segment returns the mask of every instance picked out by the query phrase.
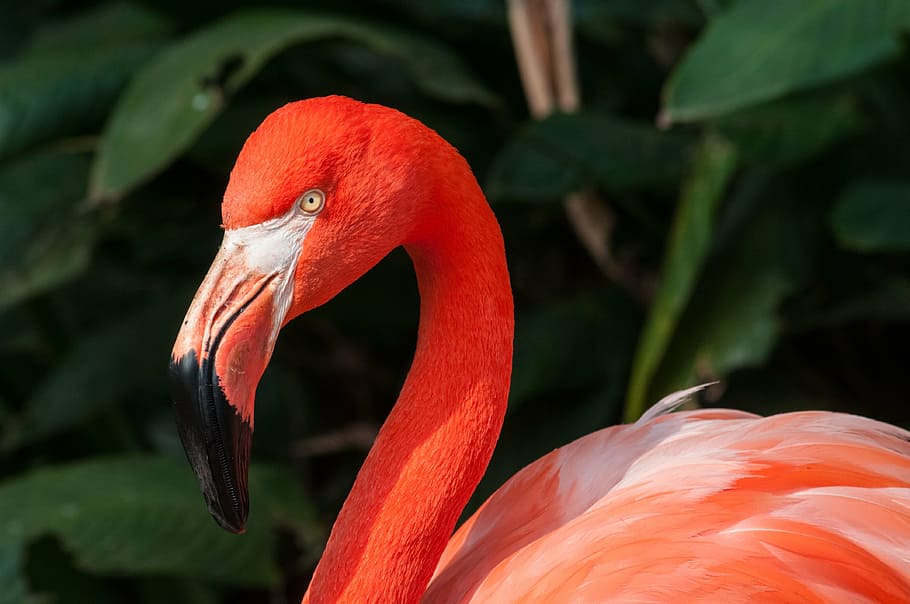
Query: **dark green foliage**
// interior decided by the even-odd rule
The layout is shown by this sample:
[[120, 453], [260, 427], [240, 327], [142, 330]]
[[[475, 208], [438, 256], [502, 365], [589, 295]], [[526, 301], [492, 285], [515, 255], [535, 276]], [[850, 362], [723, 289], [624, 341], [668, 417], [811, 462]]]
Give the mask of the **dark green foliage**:
[[172, 458], [119, 456], [39, 469], [0, 487], [0, 515], [5, 519], [0, 538], [5, 544], [26, 543], [44, 534], [55, 535], [83, 569], [97, 572], [183, 575], [191, 577], [205, 577], [242, 584], [271, 584], [277, 579], [277, 569], [271, 555], [262, 555], [273, 547], [272, 522], [284, 522], [299, 528], [308, 511], [305, 502], [290, 477], [278, 470], [262, 468], [252, 470], [250, 487], [257, 490], [258, 517], [240, 541], [201, 515], [193, 513], [199, 498], [194, 479], [181, 460]]
[[862, 252], [892, 251], [897, 252], [910, 250], [910, 181], [860, 181], [852, 185], [842, 196], [834, 207], [831, 218], [831, 225], [835, 235], [844, 247]]
[[83, 197], [89, 162], [88, 154], [53, 152], [33, 155], [6, 161], [0, 169], [0, 310], [7, 308], [26, 298], [58, 285], [86, 268], [95, 232], [95, 216], [82, 215], [79, 211], [79, 203]]
[[[418, 309], [414, 276], [404, 252], [397, 252], [332, 302], [286, 327], [258, 393], [250, 529], [242, 538], [222, 532], [209, 517], [176, 438], [165, 381], [169, 351], [182, 317], [219, 244], [219, 203], [233, 159], [245, 137], [271, 110], [292, 99], [340, 93], [393, 106], [422, 119], [463, 151], [484, 187], [504, 228], [516, 300], [517, 330], [511, 406], [499, 447], [471, 508], [523, 464], [580, 435], [637, 415], [667, 392], [701, 381], [721, 380], [705, 401], [767, 413], [804, 408], [836, 408], [908, 425], [906, 351], [910, 317], [910, 63], [907, 47], [910, 4], [904, 0], [577, 0], [574, 14], [582, 110], [534, 122], [525, 108], [503, 3], [498, 0], [281, 3], [269, 10], [246, 0], [222, 2], [44, 0], [0, 6], [0, 586], [0, 602], [294, 602], [301, 596], [335, 515], [365, 454], [364, 437], [389, 413], [413, 352]], [[611, 281], [588, 256], [562, 206], [567, 194], [594, 194], [608, 210]]]
[[675, 134], [657, 131], [651, 125], [625, 121], [602, 115], [572, 115], [556, 114], [542, 121], [529, 124], [515, 135], [491, 168], [487, 183], [487, 193], [494, 199], [535, 202], [548, 202], [593, 183], [607, 191], [625, 192], [665, 187], [681, 175], [688, 158], [687, 138]]
[[902, 0], [874, 0], [870, 2], [856, 2], [852, 0], [808, 0], [801, 2], [770, 0], [763, 2], [749, 0], [736, 3], [712, 22], [670, 79], [666, 92], [665, 120], [686, 121], [708, 119], [836, 80], [892, 59], [901, 52], [899, 34], [910, 26], [910, 4]]
[[272, 56], [291, 45], [337, 37], [347, 38], [370, 47], [376, 52], [399, 58], [415, 78], [417, 84], [430, 93], [448, 100], [491, 102], [493, 97], [466, 72], [457, 57], [441, 47], [408, 32], [343, 17], [296, 11], [252, 11], [225, 18], [179, 41], [163, 52], [134, 79], [114, 109], [98, 150], [91, 187], [93, 198], [119, 197], [160, 170], [184, 150], [219, 113], [229, 97], [258, 72]]
[[149, 12], [129, 4], [109, 4], [93, 8], [64, 22], [52, 22], [36, 31], [16, 60], [0, 66], [0, 157], [61, 137], [95, 133], [117, 97], [136, 69], [159, 50], [170, 29], [166, 21]]

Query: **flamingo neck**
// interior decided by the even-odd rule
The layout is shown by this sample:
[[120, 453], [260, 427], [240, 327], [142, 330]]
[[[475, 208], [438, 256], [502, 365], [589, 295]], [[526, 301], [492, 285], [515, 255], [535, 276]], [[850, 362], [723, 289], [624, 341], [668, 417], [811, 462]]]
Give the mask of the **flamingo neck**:
[[412, 366], [397, 402], [378, 435], [340, 513], [303, 602], [314, 604], [345, 602], [418, 602], [423, 594], [459, 516], [486, 469], [499, 434], [506, 409], [512, 357], [513, 308], [501, 231], [477, 184], [464, 165], [467, 177], [456, 181], [461, 185], [433, 204], [432, 223], [406, 247], [414, 262], [421, 299], [417, 348]]

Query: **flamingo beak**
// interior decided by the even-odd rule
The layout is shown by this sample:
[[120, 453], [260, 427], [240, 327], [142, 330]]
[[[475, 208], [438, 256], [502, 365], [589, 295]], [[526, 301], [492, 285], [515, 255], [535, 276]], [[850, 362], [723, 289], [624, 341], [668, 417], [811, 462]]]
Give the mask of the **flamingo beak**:
[[[268, 237], [254, 246], [241, 230], [227, 232], [220, 251], [188, 310], [173, 350], [169, 368], [170, 387], [179, 435], [210, 512], [220, 527], [235, 533], [244, 533], [249, 507], [247, 480], [252, 435], [255, 390], [271, 356], [278, 332], [284, 321], [293, 292], [293, 273], [300, 246], [277, 255]], [[263, 257], [263, 245], [270, 251]]]

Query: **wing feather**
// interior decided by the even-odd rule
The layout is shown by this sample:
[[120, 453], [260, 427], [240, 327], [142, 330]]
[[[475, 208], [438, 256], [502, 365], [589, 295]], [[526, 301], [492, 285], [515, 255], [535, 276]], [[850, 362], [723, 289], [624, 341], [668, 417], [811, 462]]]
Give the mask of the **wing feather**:
[[517, 473], [458, 530], [446, 550], [423, 601], [428, 602], [560, 602], [910, 602], [910, 433], [870, 419], [841, 414], [808, 411], [761, 418], [744, 412], [721, 410], [669, 411], [697, 388], [665, 398], [647, 414], [648, 420], [595, 432], [547, 455]]

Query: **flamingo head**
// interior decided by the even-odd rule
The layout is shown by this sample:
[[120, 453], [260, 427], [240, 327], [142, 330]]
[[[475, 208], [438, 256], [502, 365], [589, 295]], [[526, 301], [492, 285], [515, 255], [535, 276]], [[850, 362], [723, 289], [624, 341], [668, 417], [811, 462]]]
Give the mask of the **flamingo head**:
[[171, 392], [181, 439], [213, 518], [225, 529], [239, 533], [244, 531], [248, 510], [247, 476], [256, 388], [270, 358], [280, 328], [292, 318], [329, 300], [399, 245], [422, 236], [421, 205], [433, 198], [433, 179], [428, 177], [427, 158], [442, 140], [422, 124], [390, 109], [335, 96], [291, 103], [273, 112], [247, 140], [231, 173], [222, 205], [224, 240], [187, 313], [174, 346], [170, 366]]

